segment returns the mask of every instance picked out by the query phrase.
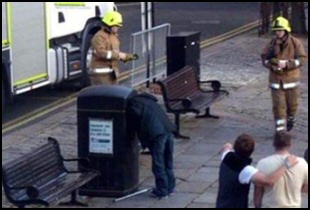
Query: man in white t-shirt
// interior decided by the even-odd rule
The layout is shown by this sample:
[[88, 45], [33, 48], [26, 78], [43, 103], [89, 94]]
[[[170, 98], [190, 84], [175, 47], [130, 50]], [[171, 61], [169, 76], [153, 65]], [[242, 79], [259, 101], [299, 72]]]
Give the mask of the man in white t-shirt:
[[[219, 179], [219, 189], [216, 204], [216, 208], [248, 208], [248, 198], [250, 187], [251, 182], [255, 183], [259, 183], [265, 185], [271, 185], [277, 180], [284, 174], [286, 168], [284, 164], [276, 171], [268, 177], [261, 173], [257, 169], [250, 165], [252, 161], [250, 157], [254, 150], [255, 146], [255, 141], [250, 135], [246, 134], [241, 134], [236, 140], [233, 147], [230, 143], [224, 144], [222, 151], [222, 160], [220, 168]], [[286, 161], [287, 165], [291, 165], [296, 164], [296, 157], [290, 155]]]
[[[259, 184], [255, 185], [254, 199], [255, 207], [258, 208], [264, 207], [269, 208], [300, 208], [301, 206], [302, 198], [301, 193], [303, 192], [308, 193], [308, 165], [306, 161], [302, 158], [298, 158], [298, 163], [285, 172], [285, 174], [272, 186], [263, 186]], [[273, 144], [275, 148], [276, 152], [275, 154], [263, 159], [258, 163], [257, 168], [262, 172], [268, 175], [272, 173], [281, 165], [285, 159], [291, 153], [289, 152], [291, 145], [291, 136], [286, 131], [275, 133], [275, 138]]]

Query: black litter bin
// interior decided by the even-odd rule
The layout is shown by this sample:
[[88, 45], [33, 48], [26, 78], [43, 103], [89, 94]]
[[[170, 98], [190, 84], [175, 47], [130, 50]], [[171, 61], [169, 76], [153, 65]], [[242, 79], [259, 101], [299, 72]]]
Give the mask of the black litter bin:
[[[133, 192], [138, 189], [139, 177], [139, 156], [138, 141], [135, 136], [134, 129], [131, 129], [132, 123], [127, 122], [127, 114], [126, 112], [128, 100], [137, 93], [130, 88], [119, 86], [93, 86], [85, 89], [81, 91], [78, 97], [78, 103], [77, 107], [78, 117], [78, 156], [81, 158], [89, 158], [89, 163], [87, 167], [98, 170], [101, 175], [78, 190], [80, 195], [111, 197], [119, 197]], [[85, 162], [79, 162], [79, 168], [85, 167]]]
[[184, 67], [188, 65], [193, 67], [196, 71], [198, 76], [200, 73], [200, 32], [181, 32], [176, 34], [170, 35], [167, 38], [167, 75], [170, 75], [178, 71]]

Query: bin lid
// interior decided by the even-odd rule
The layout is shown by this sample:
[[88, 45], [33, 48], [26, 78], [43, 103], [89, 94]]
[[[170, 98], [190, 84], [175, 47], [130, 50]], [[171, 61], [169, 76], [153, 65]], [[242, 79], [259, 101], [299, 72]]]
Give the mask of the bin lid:
[[129, 88], [124, 86], [112, 85], [102, 85], [98, 86], [94, 86], [83, 89], [78, 95], [78, 109], [84, 108], [91, 109], [96, 109], [100, 108], [104, 110], [105, 109], [112, 109], [110, 108], [119, 109], [125, 109], [128, 99], [136, 94], [136, 91], [131, 88]]
[[167, 37], [186, 37], [196, 35], [200, 36], [201, 32], [197, 31], [182, 31], [184, 32], [180, 32], [173, 34], [172, 34]]
[[78, 98], [83, 97], [81, 98], [88, 97], [100, 97], [119, 98], [126, 98], [130, 95], [131, 95], [134, 90], [130, 88], [124, 86], [110, 85], [100, 85], [96, 86], [88, 87], [84, 89], [78, 94]]

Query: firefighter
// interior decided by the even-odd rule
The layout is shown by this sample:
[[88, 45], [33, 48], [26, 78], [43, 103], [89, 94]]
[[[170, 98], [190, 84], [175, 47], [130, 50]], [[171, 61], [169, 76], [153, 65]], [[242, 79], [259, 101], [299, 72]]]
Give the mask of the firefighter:
[[305, 64], [307, 57], [305, 50], [301, 41], [290, 34], [291, 28], [288, 20], [282, 17], [278, 17], [272, 24], [272, 30], [275, 34], [275, 36], [265, 47], [261, 56], [262, 58], [263, 65], [270, 70], [269, 80], [270, 84], [273, 107], [273, 111], [275, 123], [276, 131], [286, 130], [289, 131], [293, 128], [298, 107], [298, 103], [300, 79], [300, 67]]
[[93, 52], [92, 57], [90, 64], [89, 76], [91, 85], [96, 85], [107, 84], [107, 85], [118, 84], [117, 79], [119, 75], [119, 60], [127, 61], [129, 54], [120, 51], [120, 42], [118, 36], [118, 32], [123, 23], [122, 16], [119, 12], [115, 11], [110, 11], [102, 18], [103, 28], [96, 33], [91, 41], [91, 47]]

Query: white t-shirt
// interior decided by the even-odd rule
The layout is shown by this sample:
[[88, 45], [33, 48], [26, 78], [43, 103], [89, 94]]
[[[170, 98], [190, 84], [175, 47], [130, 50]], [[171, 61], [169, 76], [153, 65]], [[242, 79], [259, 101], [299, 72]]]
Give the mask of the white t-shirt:
[[[306, 161], [302, 158], [298, 158], [298, 163], [285, 172], [285, 174], [271, 187], [264, 186], [263, 207], [270, 208], [301, 208], [301, 190], [304, 184], [308, 184], [308, 165]], [[261, 160], [257, 165], [257, 169], [268, 176], [277, 170], [283, 163], [287, 155], [281, 155], [275, 154]]]
[[258, 171], [259, 170], [254, 167], [249, 165], [250, 166], [247, 166], [240, 172], [239, 177], [239, 182], [242, 184], [249, 184], [251, 181], [253, 177]]
[[[239, 182], [242, 184], [249, 184], [251, 181], [253, 177], [258, 171], [258, 169], [254, 168], [255, 167], [248, 165], [250, 166], [247, 166], [240, 172], [239, 177]], [[226, 156], [229, 152], [234, 152], [229, 150], [224, 152], [223, 152], [221, 160], [223, 161]]]

